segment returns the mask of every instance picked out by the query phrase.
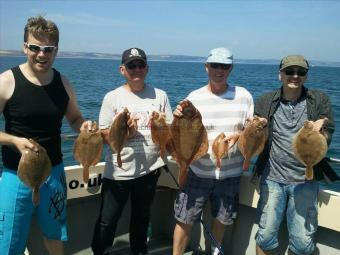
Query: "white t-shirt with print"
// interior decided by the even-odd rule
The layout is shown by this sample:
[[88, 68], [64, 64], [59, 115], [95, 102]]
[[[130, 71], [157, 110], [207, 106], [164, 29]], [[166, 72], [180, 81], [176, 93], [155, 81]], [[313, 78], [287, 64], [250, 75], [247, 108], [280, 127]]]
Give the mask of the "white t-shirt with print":
[[121, 152], [122, 165], [121, 169], [117, 164], [117, 154], [111, 151], [108, 145], [107, 147], [105, 159], [104, 177], [109, 179], [120, 180], [127, 180], [137, 178], [142, 176], [164, 165], [164, 161], [160, 157], [159, 146], [153, 143], [151, 136], [150, 122], [150, 118], [152, 111], [160, 111], [165, 113], [169, 124], [172, 120], [172, 113], [167, 94], [162, 90], [146, 85], [142, 91], [136, 93], [132, 92], [121, 86], [105, 95], [99, 115], [99, 128], [105, 129], [110, 127], [116, 114], [120, 112], [126, 107], [129, 111], [132, 117], [138, 118], [137, 124], [138, 128], [137, 135], [128, 139]]

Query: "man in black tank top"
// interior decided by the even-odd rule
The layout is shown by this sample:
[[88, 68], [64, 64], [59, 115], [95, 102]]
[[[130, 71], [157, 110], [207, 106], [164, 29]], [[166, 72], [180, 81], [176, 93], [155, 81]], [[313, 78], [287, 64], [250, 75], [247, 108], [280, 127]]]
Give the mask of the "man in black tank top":
[[[25, 248], [32, 216], [35, 213], [43, 234], [46, 247], [50, 254], [63, 254], [63, 241], [67, 241], [66, 210], [66, 191], [65, 174], [62, 159], [60, 134], [63, 116], [65, 116], [73, 130], [78, 132], [82, 129], [91, 127], [91, 121], [84, 121], [75, 99], [75, 94], [68, 80], [52, 67], [58, 50], [59, 34], [57, 26], [52, 22], [40, 16], [29, 18], [24, 31], [24, 41], [23, 50], [27, 57], [27, 62], [4, 72], [0, 76], [0, 113], [4, 113], [5, 121], [5, 130], [0, 132], [0, 143], [2, 147], [2, 155], [4, 167], [0, 184], [0, 219], [4, 225], [0, 234], [0, 248], [1, 254], [22, 254]], [[22, 153], [29, 149], [37, 149], [27, 138], [32, 138], [45, 148], [52, 164], [52, 171], [46, 182], [40, 187], [40, 202], [38, 206], [34, 206], [31, 199], [32, 193], [30, 189], [20, 181], [17, 175], [17, 168]], [[57, 207], [51, 201], [57, 197], [61, 202]]]

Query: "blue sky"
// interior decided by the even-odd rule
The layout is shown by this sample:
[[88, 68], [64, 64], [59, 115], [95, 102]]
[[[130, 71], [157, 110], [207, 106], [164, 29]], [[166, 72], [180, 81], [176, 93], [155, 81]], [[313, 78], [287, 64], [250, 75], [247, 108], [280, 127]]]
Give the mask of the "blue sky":
[[305, 1], [301, 0], [289, 1], [222, 1], [197, 0], [193, 1], [165, 1], [160, 0], [148, 1], [70, 0], [59, 1], [55, 0], [28, 1], [8, 0], [0, 0], [0, 49], [19, 50], [23, 42], [23, 29], [28, 17], [41, 14], [57, 23], [61, 33], [59, 47], [61, 51], [71, 51], [113, 53], [120, 54], [125, 49], [131, 47], [141, 47], [149, 54], [176, 54], [196, 56], [206, 56], [211, 48], [224, 46], [232, 50], [236, 59], [281, 59], [284, 55], [297, 53], [305, 55], [310, 60], [340, 61], [340, 1]]

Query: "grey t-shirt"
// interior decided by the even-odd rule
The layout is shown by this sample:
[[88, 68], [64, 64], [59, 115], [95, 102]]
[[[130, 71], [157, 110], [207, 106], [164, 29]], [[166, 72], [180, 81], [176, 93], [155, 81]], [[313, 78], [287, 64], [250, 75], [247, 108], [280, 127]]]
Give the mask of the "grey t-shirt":
[[121, 156], [123, 164], [121, 168], [117, 166], [117, 154], [111, 151], [108, 145], [105, 160], [104, 177], [117, 180], [127, 180], [140, 177], [164, 165], [164, 161], [160, 157], [159, 146], [153, 143], [151, 136], [150, 121], [150, 116], [153, 110], [158, 111], [165, 112], [169, 124], [172, 120], [172, 113], [167, 94], [162, 90], [146, 85], [144, 89], [137, 93], [130, 92], [122, 86], [106, 94], [101, 107], [99, 118], [99, 125], [102, 130], [110, 127], [116, 114], [123, 110], [124, 107], [127, 107], [132, 117], [138, 118], [138, 132], [136, 136], [128, 139], [121, 152]]
[[306, 167], [295, 158], [292, 147], [292, 142], [293, 138], [303, 125], [305, 120], [307, 120], [306, 100], [302, 100], [294, 103], [287, 101], [285, 102], [281, 101], [279, 106], [273, 117], [273, 135], [272, 144], [270, 152], [270, 157], [263, 174], [269, 179], [282, 183], [297, 183], [305, 181], [305, 171]]

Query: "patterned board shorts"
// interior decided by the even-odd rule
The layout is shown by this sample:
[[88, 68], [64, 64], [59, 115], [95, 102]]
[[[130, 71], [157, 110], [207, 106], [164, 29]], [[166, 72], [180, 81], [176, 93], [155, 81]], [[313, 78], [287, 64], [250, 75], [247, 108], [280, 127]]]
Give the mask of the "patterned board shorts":
[[44, 184], [40, 187], [40, 202], [38, 206], [34, 206], [32, 202], [32, 192], [25, 184], [21, 182], [17, 175], [17, 172], [9, 169], [4, 168], [0, 182], [0, 248], [1, 254], [22, 254], [24, 251], [30, 228], [32, 216], [35, 215], [40, 228], [44, 236], [48, 239], [67, 241], [66, 211], [67, 194], [64, 167], [62, 163], [52, 168], [52, 172]]
[[178, 193], [174, 204], [175, 218], [176, 220], [185, 224], [192, 224], [200, 220], [203, 209], [207, 201], [210, 199], [211, 207], [211, 213], [213, 217], [219, 220], [222, 224], [227, 225], [233, 224], [235, 218], [236, 218], [239, 200], [239, 195], [240, 177], [234, 177], [221, 180], [202, 178], [198, 177], [190, 170], [188, 173], [187, 181], [183, 188]]

